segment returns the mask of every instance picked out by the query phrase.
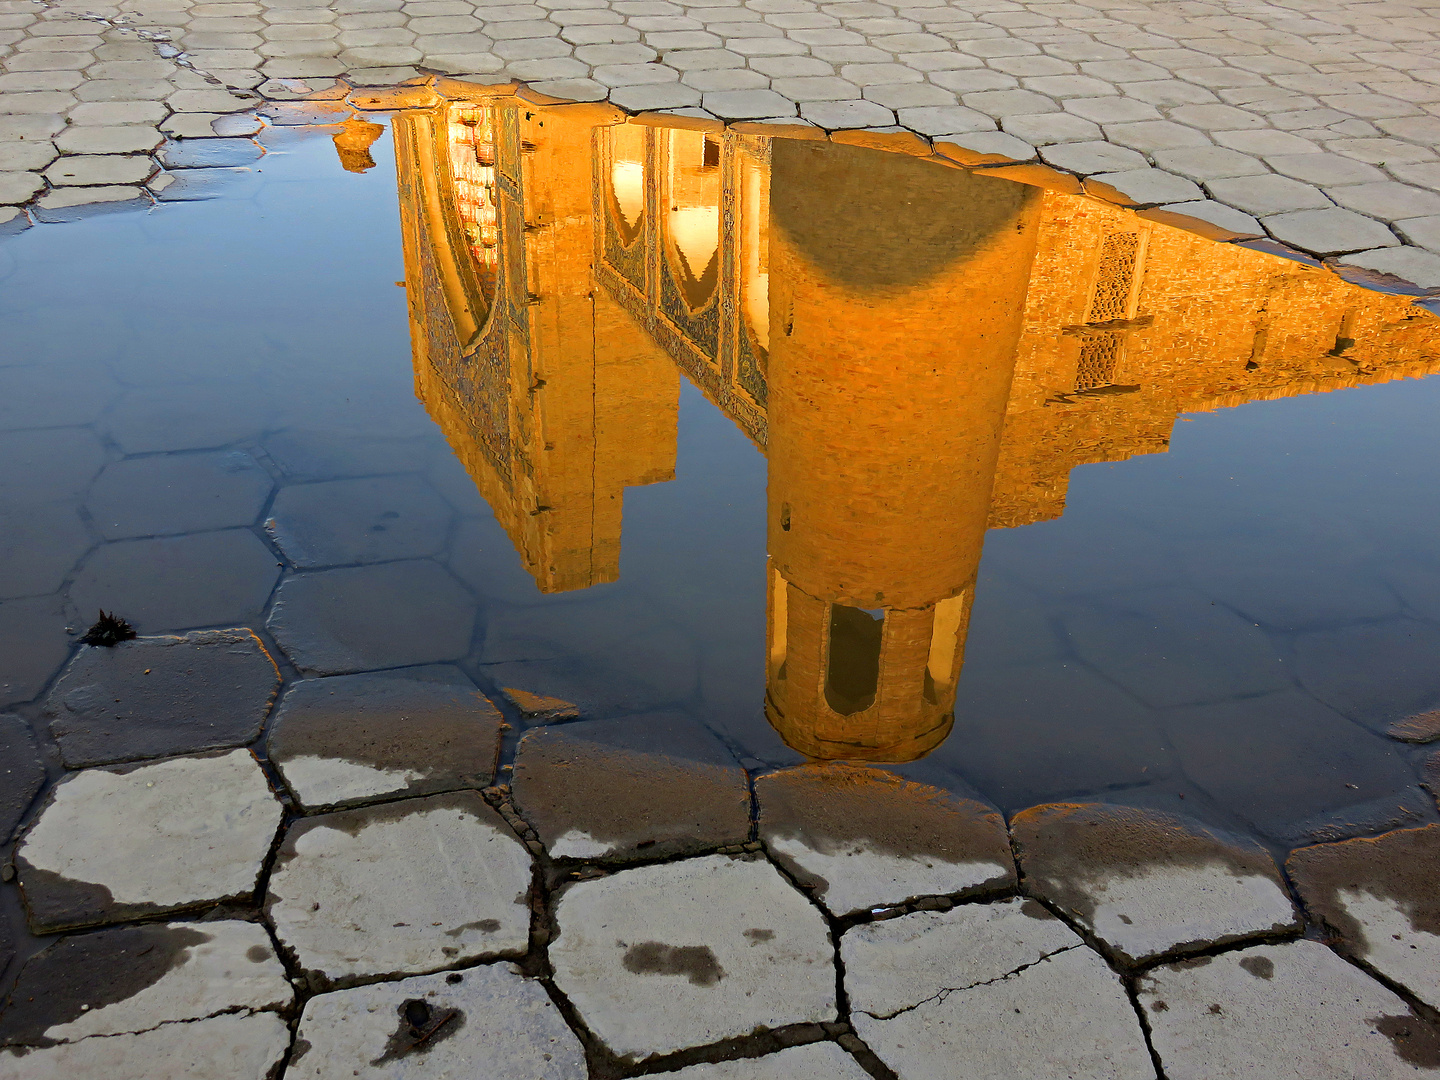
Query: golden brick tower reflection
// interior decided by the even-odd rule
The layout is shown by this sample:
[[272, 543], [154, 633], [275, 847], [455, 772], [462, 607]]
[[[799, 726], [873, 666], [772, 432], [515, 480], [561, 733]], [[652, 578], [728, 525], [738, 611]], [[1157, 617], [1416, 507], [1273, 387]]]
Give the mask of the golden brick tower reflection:
[[1086, 198], [1054, 193], [927, 160], [830, 143], [624, 122], [601, 106], [534, 106], [478, 90], [476, 100], [399, 113], [394, 123], [416, 388], [544, 592], [583, 588], [618, 577], [624, 488], [674, 477], [679, 374], [691, 380], [769, 459], [766, 716], [789, 745], [814, 758], [908, 761], [932, 751], [949, 733], [985, 530], [1060, 517], [1072, 468], [1165, 450], [1178, 414], [1431, 373], [1440, 368], [1440, 321], [1403, 298], [1357, 289], [1327, 271], [1233, 244], [1217, 244]]

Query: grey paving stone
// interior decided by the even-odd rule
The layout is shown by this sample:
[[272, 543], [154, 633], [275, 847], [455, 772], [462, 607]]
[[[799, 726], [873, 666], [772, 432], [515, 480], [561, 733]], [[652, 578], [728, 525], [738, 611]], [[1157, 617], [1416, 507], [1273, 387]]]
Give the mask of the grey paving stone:
[[131, 209], [127, 204], [145, 201], [146, 192], [141, 187], [113, 185], [100, 187], [76, 187], [55, 189], [41, 196], [30, 210], [36, 221], [55, 223], [75, 220], [105, 211]]
[[319, 1080], [446, 1077], [470, 1075], [481, 1061], [486, 1080], [583, 1080], [588, 1074], [583, 1049], [540, 983], [523, 977], [512, 965], [500, 964], [441, 975], [420, 976], [319, 995], [307, 1002], [286, 1076]]
[[198, 631], [182, 636], [145, 637], [108, 647], [82, 646], [46, 699], [44, 712], [66, 765], [72, 768], [241, 746], [257, 738], [281, 681], [275, 664], [253, 632], [243, 629]]
[[[1250, 239], [1264, 236], [1264, 231], [1254, 217], [1209, 199], [1199, 201], [1165, 205], [1156, 209], [1144, 211], [1145, 216], [1218, 240]], [[1256, 678], [1264, 678], [1253, 670], [1246, 674]]]
[[520, 741], [512, 783], [516, 808], [539, 835], [552, 857], [624, 861], [692, 854], [748, 840], [751, 801], [747, 776], [723, 745], [695, 722], [673, 714], [563, 724], [531, 731]]
[[[73, 127], [62, 133], [56, 138], [56, 147], [69, 154], [111, 155], [116, 154], [148, 153], [162, 144], [165, 137], [153, 126], [130, 124], [104, 127]], [[119, 181], [107, 180], [103, 182], [128, 182], [128, 179]]]
[[301, 819], [290, 827], [278, 851], [265, 908], [280, 941], [316, 986], [343, 985], [376, 977], [428, 973], [490, 957], [523, 954], [529, 939], [530, 854], [501, 818], [476, 792], [455, 792]]
[[1226, 148], [1210, 146], [1198, 146], [1156, 152], [1153, 156], [1155, 164], [1159, 167], [1201, 182], [1208, 180], [1240, 176], [1264, 174], [1268, 171], [1264, 165], [1252, 156]]
[[273, 487], [271, 478], [250, 455], [239, 451], [223, 451], [210, 453], [154, 456], [127, 459], [105, 466], [85, 502], [101, 535], [111, 540], [212, 530], [251, 525], [256, 521]]
[[278, 1071], [290, 1046], [290, 1032], [283, 1020], [271, 1012], [245, 1014], [225, 1014], [198, 1021], [166, 1024], [146, 1032], [87, 1039], [32, 1051], [6, 1063], [6, 1080], [57, 1080], [83, 1077], [144, 1078], [148, 1080], [195, 1080], [217, 1078], [247, 1080], [271, 1077]]
[[1424, 290], [1440, 288], [1440, 255], [1406, 246], [1380, 249], [1343, 256], [1339, 261], [1342, 266], [1357, 267], [1406, 282]]
[[1265, 226], [1276, 239], [1316, 255], [1324, 256], [1397, 245], [1398, 241], [1390, 231], [1378, 222], [1349, 210], [1331, 208], [1280, 214], [1266, 219]]
[[[45, 782], [45, 770], [34, 736], [25, 720], [13, 714], [0, 714], [0, 843], [8, 842], [16, 827]], [[0, 973], [4, 972], [4, 965], [0, 963]]]
[[1325, 195], [1310, 184], [1292, 178], [1273, 175], [1258, 175], [1207, 181], [1205, 185], [1210, 195], [1231, 207], [1254, 215], [1263, 216], [1291, 211], [1326, 208], [1333, 205]]
[[957, 105], [899, 109], [896, 114], [900, 124], [923, 135], [935, 137], [952, 135], [970, 132], [994, 132], [994, 120], [982, 113]]
[[32, 932], [41, 933], [133, 919], [251, 897], [283, 813], [252, 753], [242, 749], [216, 754], [174, 758], [150, 764], [85, 770], [64, 777], [17, 849], [15, 862]]
[[73, 155], [60, 158], [45, 171], [45, 177], [53, 186], [101, 186], [143, 183], [157, 170], [154, 162], [147, 156], [103, 155]]
[[13, 235], [29, 227], [33, 224], [27, 213], [18, 207], [10, 206], [0, 206], [0, 236], [6, 236]]
[[1440, 1001], [1440, 903], [1434, 885], [1440, 870], [1440, 824], [1395, 831], [1380, 836], [1301, 848], [1291, 854], [1285, 865], [1308, 911], [1338, 937], [1340, 948], [1433, 1007]]
[[773, 80], [772, 89], [778, 94], [805, 105], [812, 102], [854, 100], [861, 92], [858, 86], [836, 76], [814, 76], [812, 77], [780, 78]]
[[851, 928], [840, 942], [855, 1033], [902, 1079], [948, 1075], [952, 1063], [961, 1057], [976, 1076], [1054, 1076], [1152, 1080], [1155, 1074], [1137, 1018], [1118, 976], [1072, 931], [1034, 900], [1015, 899], [986, 905], [962, 905], [947, 912], [922, 912]]
[[102, 545], [85, 558], [68, 593], [77, 618], [90, 619], [97, 609], [115, 610], [145, 634], [211, 626], [234, 626], [256, 618], [267, 602], [280, 572], [272, 552], [248, 529], [231, 529], [180, 536], [118, 541]]
[[[1091, 141], [1099, 139], [1102, 130], [1091, 122], [1067, 113], [1050, 113], [1035, 115], [1007, 116], [1000, 123], [1004, 130], [1036, 146], [1042, 146], [1058, 143]], [[1136, 154], [1137, 159], [1143, 164], [1144, 158]]]
[[0, 174], [15, 173], [34, 173], [43, 169], [54, 160], [58, 153], [53, 143], [48, 140], [30, 140], [32, 141], [0, 142]]
[[1154, 106], [1127, 97], [1097, 96], [1065, 100], [1064, 107], [1066, 111], [1100, 124], [1120, 123], [1162, 119], [1161, 114]]
[[1106, 125], [1105, 136], [1112, 141], [1148, 154], [1163, 151], [1192, 147], [1205, 147], [1210, 145], [1210, 138], [1195, 129], [1164, 120], [1114, 124]]
[[[1117, 147], [1102, 141], [1090, 141], [1048, 146], [1041, 149], [1041, 156], [1049, 164], [1083, 175], [1121, 171], [1145, 170], [1145, 160], [1142, 155], [1122, 147]], [[1024, 136], [1023, 130], [1014, 133]]]
[[1161, 170], [1147, 168], [1114, 173], [1102, 173], [1091, 176], [1087, 181], [1087, 187], [1094, 182], [1105, 184], [1133, 203], [1140, 206], [1192, 201], [1204, 198], [1204, 192], [1190, 180]]
[[961, 94], [964, 105], [1000, 120], [1009, 115], [1037, 114], [1060, 111], [1060, 106], [1050, 98], [1032, 91], [1016, 89], [996, 89]]
[[1327, 188], [1327, 193], [1340, 205], [1377, 218], [1392, 220], [1440, 214], [1440, 194], [1393, 181], [1376, 182]]
[[753, 119], [792, 115], [796, 112], [794, 104], [772, 90], [748, 89], [706, 93], [702, 100], [703, 108], [725, 120]]
[[981, 165], [1032, 160], [1036, 155], [1035, 148], [1022, 140], [999, 131], [980, 131], [972, 133], [957, 133], [935, 142], [936, 151], [965, 165]]
[[1308, 153], [1267, 156], [1266, 163], [1277, 172], [1323, 186], [1366, 183], [1385, 180], [1385, 174], [1375, 167], [1356, 160], [1329, 153], [1316, 154]]
[[1217, 100], [1214, 93], [1202, 87], [1177, 79], [1158, 79], [1146, 81], [1125, 83], [1122, 90], [1128, 96], [1149, 104], [1162, 107], [1198, 103], [1211, 103]]
[[808, 102], [801, 105], [800, 114], [806, 121], [828, 130], [838, 130], [889, 126], [895, 123], [895, 112], [873, 102], [862, 100]]
[[864, 92], [864, 97], [888, 108], [898, 110], [926, 107], [958, 107], [955, 93], [937, 86], [925, 83], [909, 83], [905, 84], [867, 86]]
[[45, 188], [45, 180], [39, 175], [33, 172], [24, 171], [20, 172], [0, 172], [0, 204], [23, 204]]
[[483, 788], [493, 781], [503, 722], [499, 712], [474, 687], [452, 686], [372, 673], [300, 681], [290, 686], [279, 706], [267, 740], [269, 756], [297, 801], [307, 812], [361, 803], [393, 795], [423, 795], [464, 788]]
[[1081, 925], [1122, 964], [1137, 964], [1168, 954], [1188, 952], [1255, 937], [1298, 931], [1299, 922], [1272, 857], [1256, 842], [1218, 832], [1179, 815], [1096, 803], [1044, 805], [1021, 812], [1012, 820], [1011, 829], [1028, 892], [1055, 905]]
[[1208, 132], [1230, 131], [1267, 127], [1263, 117], [1229, 105], [1219, 104], [1188, 104], [1172, 109], [1169, 114], [1171, 120]]
[[384, 476], [285, 486], [276, 497], [266, 527], [286, 557], [300, 569], [381, 562], [436, 555], [445, 545], [454, 512], [423, 480], [412, 476]]
[[1276, 1080], [1313, 1080], [1317, 1077], [1410, 1077], [1432, 1059], [1437, 1033], [1413, 1014], [1403, 1000], [1316, 941], [1298, 941], [1279, 945], [1265, 945], [1200, 960], [1159, 967], [1141, 977], [1137, 994], [1165, 1075], [1173, 1080], [1199, 1080], [1219, 1076], [1263, 1075]]
[[[217, 136], [214, 131], [215, 123], [224, 118], [209, 114], [195, 114], [209, 135], [201, 138], [188, 138], [163, 148], [158, 158], [167, 169], [235, 167], [249, 165], [263, 157], [263, 149], [252, 140], [247, 138], [227, 138]], [[247, 116], [238, 118], [250, 123], [255, 118]]]
[[[614, 105], [631, 112], [640, 112], [698, 106], [702, 98], [701, 92], [692, 87], [676, 83], [619, 87], [610, 92], [609, 99]], [[751, 93], [755, 91], [741, 91], [737, 93]]]
[[770, 82], [768, 78], [758, 72], [743, 68], [690, 71], [681, 78], [683, 82], [700, 90], [704, 93], [767, 89]]
[[163, 1024], [196, 1020], [228, 1012], [282, 1011], [291, 1005], [295, 992], [262, 924], [230, 920], [197, 923], [153, 923], [61, 937], [26, 962], [0, 1014], [0, 1045], [35, 1047], [153, 1030]]
[[990, 894], [1014, 887], [1015, 873], [1003, 820], [991, 807], [872, 768], [835, 764], [816, 764], [769, 774], [756, 781], [761, 837], [776, 860], [833, 915], [844, 916], [925, 896]]
[[548, 949], [557, 984], [590, 1029], [619, 1057], [638, 1059], [747, 1034], [759, 1027], [831, 1021], [836, 1017], [834, 953], [824, 919], [769, 863], [716, 855], [626, 870], [602, 879], [578, 882], [561, 895], [556, 911], [559, 933]]
[[454, 577], [429, 560], [411, 560], [365, 567], [324, 571], [288, 577], [278, 589], [267, 625], [282, 649], [303, 672], [326, 675], [453, 660], [469, 653], [477, 606]]

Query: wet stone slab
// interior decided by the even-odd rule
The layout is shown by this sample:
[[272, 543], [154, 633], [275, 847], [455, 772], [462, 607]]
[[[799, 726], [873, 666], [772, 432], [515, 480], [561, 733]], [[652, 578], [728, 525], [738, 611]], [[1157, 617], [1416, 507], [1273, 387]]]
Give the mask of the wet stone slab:
[[1440, 740], [1440, 710], [1432, 710], [1393, 722], [1386, 730], [1386, 734], [1393, 738], [1401, 741], [1422, 744]]
[[277, 495], [266, 527], [286, 557], [299, 568], [314, 568], [376, 562], [436, 554], [444, 547], [453, 513], [447, 505], [424, 481], [411, 476], [382, 476], [287, 486]]
[[146, 765], [91, 769], [65, 776], [20, 844], [15, 861], [32, 931], [42, 933], [161, 914], [252, 896], [283, 812], [253, 754], [243, 749], [225, 753], [176, 758]]
[[372, 674], [363, 674], [302, 681], [287, 688], [268, 738], [268, 752], [300, 806], [307, 810], [330, 809], [397, 795], [426, 795], [463, 788], [487, 786], [494, 777], [503, 721], [501, 715], [482, 694], [472, 688]]
[[1339, 946], [1431, 1006], [1440, 1009], [1440, 824], [1395, 831], [1381, 836], [1313, 846], [1292, 852], [1286, 867], [1308, 910], [1339, 937]]
[[583, 1080], [588, 1075], [582, 1047], [539, 982], [522, 977], [512, 965], [501, 964], [376, 984], [316, 996], [309, 1001], [300, 1022], [295, 1050], [285, 1076], [294, 1080], [391, 1080], [435, 1080], [482, 1075], [488, 1080]]
[[839, 764], [809, 765], [764, 776], [754, 783], [760, 810], [760, 836], [779, 863], [831, 913], [841, 916], [929, 895], [969, 895], [1015, 888], [1016, 874], [1003, 818], [988, 806], [875, 769]]
[[1185, 952], [1255, 936], [1297, 931], [1300, 923], [1271, 856], [1255, 842], [1219, 833], [1180, 815], [1104, 804], [1051, 804], [1018, 813], [1010, 825], [1028, 892], [1056, 905], [1092, 933], [1117, 960], [1130, 965], [1175, 952]]
[[1118, 976], [1068, 927], [1037, 902], [1018, 898], [991, 904], [962, 905], [947, 912], [921, 912], [852, 928], [840, 942], [846, 985], [857, 1035], [903, 1080], [948, 1076], [955, 1060], [965, 1059], [969, 1075], [1153, 1079], [1155, 1074], [1137, 1018]]
[[720, 742], [700, 725], [681, 716], [669, 715], [579, 722], [531, 731], [520, 741], [511, 785], [517, 810], [538, 834], [554, 858], [620, 860], [692, 854], [749, 840], [750, 794], [746, 774]]
[[0, 1014], [0, 1045], [44, 1046], [89, 1038], [147, 1031], [164, 1024], [201, 1019], [225, 1012], [283, 1010], [291, 1004], [294, 993], [263, 925], [233, 920], [195, 923], [155, 923], [63, 937], [26, 962]]
[[662, 1075], [670, 1080], [867, 1080], [869, 1074], [848, 1054], [834, 1043], [822, 1042], [792, 1048], [761, 1058], [700, 1064]]
[[12, 714], [0, 714], [0, 843], [7, 842], [45, 781], [45, 770], [34, 736], [23, 718]]
[[1269, 1080], [1313, 1080], [1332, 1077], [1377, 1080], [1426, 1074], [1440, 1066], [1440, 1033], [1413, 1015], [1402, 999], [1318, 942], [1303, 941], [1266, 945], [1156, 968], [1140, 979], [1137, 997], [1151, 1028], [1151, 1039], [1168, 1080], [1211, 1080], [1216, 1077], [1264, 1076]]
[[501, 692], [519, 711], [527, 726], [534, 726], [577, 719], [581, 716], [578, 707], [570, 702], [512, 687], [503, 687]]
[[82, 1040], [43, 1049], [0, 1051], [0, 1080], [75, 1080], [93, 1078], [112, 1080], [268, 1080], [276, 1075], [290, 1041], [290, 1031], [276, 1014], [268, 1013], [225, 1014], [198, 1021], [166, 1024], [145, 1032]]
[[548, 950], [557, 982], [591, 1030], [617, 1055], [635, 1060], [748, 1034], [759, 1028], [836, 1019], [834, 954], [824, 918], [766, 861], [707, 856], [678, 862], [635, 868], [572, 886], [560, 899], [556, 915], [560, 933]]
[[257, 738], [281, 681], [275, 663], [254, 633], [244, 628], [193, 632], [182, 636], [142, 637], [110, 647], [82, 646], [45, 701], [45, 713], [66, 765], [72, 768], [245, 745]]
[[266, 908], [282, 944], [319, 985], [343, 985], [378, 976], [426, 973], [484, 958], [523, 953], [529, 942], [530, 854], [489, 805], [474, 792], [457, 792], [303, 819], [292, 826], [280, 848], [270, 880]]

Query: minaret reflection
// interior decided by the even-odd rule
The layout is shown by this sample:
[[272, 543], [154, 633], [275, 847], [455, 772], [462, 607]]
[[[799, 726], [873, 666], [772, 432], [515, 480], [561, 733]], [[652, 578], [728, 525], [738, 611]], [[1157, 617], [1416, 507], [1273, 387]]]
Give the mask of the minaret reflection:
[[694, 383], [769, 457], [766, 716], [789, 745], [814, 758], [910, 761], [933, 750], [949, 733], [985, 530], [1061, 516], [1070, 471], [1077, 465], [1164, 451], [1178, 414], [1440, 371], [1440, 323], [1402, 298], [1356, 289], [1327, 272], [1236, 245], [1216, 244], [1093, 200], [1032, 188], [911, 157], [834, 144], [626, 122], [586, 106], [536, 107], [497, 97], [399, 113], [394, 123], [417, 391], [545, 592], [580, 588], [617, 579], [624, 488], [674, 476], [678, 371]]

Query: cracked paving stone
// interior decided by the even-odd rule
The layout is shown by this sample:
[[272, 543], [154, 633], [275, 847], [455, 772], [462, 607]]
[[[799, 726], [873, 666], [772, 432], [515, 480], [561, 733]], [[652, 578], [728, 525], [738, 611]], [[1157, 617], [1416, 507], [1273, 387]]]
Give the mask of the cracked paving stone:
[[479, 1061], [485, 1080], [584, 1080], [588, 1072], [582, 1047], [539, 982], [523, 977], [513, 965], [497, 964], [443, 974], [422, 976], [319, 995], [309, 1000], [300, 1021], [295, 1050], [285, 1076], [296, 1080], [377, 1080], [402, 1077], [408, 1080], [433, 1080], [474, 1075]]
[[166, 1024], [146, 1032], [87, 1039], [29, 1051], [22, 1056], [0, 1053], [0, 1077], [4, 1080], [69, 1080], [104, 1077], [114, 1080], [265, 1080], [276, 1075], [290, 1044], [290, 1032], [284, 1021], [271, 1012], [220, 1015], [203, 1020]]
[[861, 1039], [903, 1080], [920, 1080], [951, 1075], [954, 1061], [964, 1059], [969, 1075], [1153, 1080], [1155, 1073], [1137, 1017], [1119, 977], [1067, 926], [1035, 900], [1015, 899], [992, 904], [961, 905], [947, 912], [922, 912], [851, 928], [840, 941], [853, 1025]]
[[276, 496], [266, 528], [287, 558], [301, 569], [380, 562], [435, 555], [445, 546], [454, 511], [423, 481], [411, 476], [384, 476], [285, 486]]
[[82, 646], [46, 699], [44, 711], [67, 767], [74, 768], [241, 746], [256, 740], [280, 685], [280, 672], [254, 632], [243, 629], [198, 631], [182, 636], [142, 637], [110, 647]]
[[760, 777], [755, 784], [760, 817], [760, 837], [782, 867], [836, 917], [929, 895], [971, 894], [1014, 889], [1016, 876], [1004, 822], [998, 812], [985, 805], [872, 768], [839, 764], [813, 764]]
[[[24, 719], [12, 714], [0, 714], [0, 843], [6, 843], [45, 781], [45, 769], [33, 734]], [[4, 970], [3, 957], [0, 957], [0, 975]]]
[[1399, 240], [1382, 224], [1351, 210], [1331, 208], [1306, 210], [1275, 215], [1266, 219], [1265, 225], [1274, 238], [1313, 254], [1323, 256], [1397, 245]]
[[1303, 940], [1277, 945], [1267, 945], [1159, 967], [1140, 977], [1137, 996], [1151, 1031], [1151, 1040], [1169, 1080], [1210, 1080], [1215, 1077], [1265, 1076], [1268, 1080], [1307, 1080], [1361, 1077], [1372, 1080], [1412, 1076], [1440, 1065], [1440, 1031], [1415, 1016], [1402, 999], [1318, 942]]
[[85, 503], [99, 531], [106, 539], [122, 539], [213, 530], [251, 525], [256, 521], [273, 487], [270, 477], [250, 455], [237, 451], [200, 454], [168, 455], [127, 459], [107, 465], [94, 484]]
[[26, 962], [0, 1016], [0, 1045], [34, 1047], [77, 1042], [91, 1037], [138, 1033], [179, 1021], [199, 1020], [225, 1012], [283, 1011], [293, 1002], [293, 988], [262, 924], [232, 920], [195, 923], [154, 923], [62, 937]]
[[173, 912], [229, 900], [248, 899], [253, 893], [283, 813], [254, 755], [243, 749], [226, 753], [175, 758], [144, 765], [85, 770], [63, 778], [17, 849], [15, 864], [33, 932], [44, 933]]
[[322, 983], [337, 985], [376, 976], [426, 973], [488, 957], [522, 954], [528, 945], [531, 855], [502, 819], [476, 792], [457, 792], [306, 818], [293, 824], [280, 847], [265, 906], [283, 946], [294, 955], [299, 965]]
[[266, 625], [280, 646], [301, 671], [323, 675], [449, 661], [465, 656], [469, 652], [477, 609], [461, 582], [430, 560], [409, 560], [364, 567], [338, 569], [292, 576], [281, 583]]
[[1307, 909], [1339, 937], [1341, 948], [1433, 1007], [1440, 1007], [1440, 866], [1440, 825], [1432, 824], [1421, 828], [1392, 831], [1376, 838], [1363, 838], [1302, 848], [1290, 854], [1286, 867]]
[[1010, 825], [1028, 892], [1059, 907], [1088, 931], [1123, 964], [1139, 963], [1165, 954], [1236, 942], [1248, 937], [1297, 931], [1300, 924], [1271, 855], [1255, 842], [1218, 833], [1180, 815], [1102, 804], [1053, 804], [1022, 811]]
[[427, 795], [456, 789], [485, 787], [493, 781], [500, 745], [502, 716], [475, 688], [369, 674], [306, 680], [291, 684], [280, 704], [268, 738], [268, 755], [304, 810], [330, 809], [396, 795]]
[[767, 862], [713, 855], [672, 863], [641, 867], [573, 885], [562, 896], [555, 911], [560, 933], [548, 950], [558, 984], [588, 1026], [615, 1054], [628, 1059], [639, 1059], [749, 1034], [757, 1028], [832, 1021], [836, 1018], [834, 952], [823, 916]]
[[59, 159], [45, 170], [45, 178], [54, 186], [104, 186], [144, 183], [157, 169], [150, 156], [104, 154], [66, 156]]
[[673, 1080], [867, 1080], [869, 1074], [851, 1057], [835, 1043], [819, 1042], [784, 1050], [766, 1057], [700, 1064], [662, 1075]]
[[694, 721], [672, 713], [610, 720], [583, 721], [529, 731], [522, 739], [516, 756], [512, 786], [517, 811], [536, 831], [552, 857], [620, 861], [691, 854], [749, 840], [750, 794], [746, 774], [719, 740]]

